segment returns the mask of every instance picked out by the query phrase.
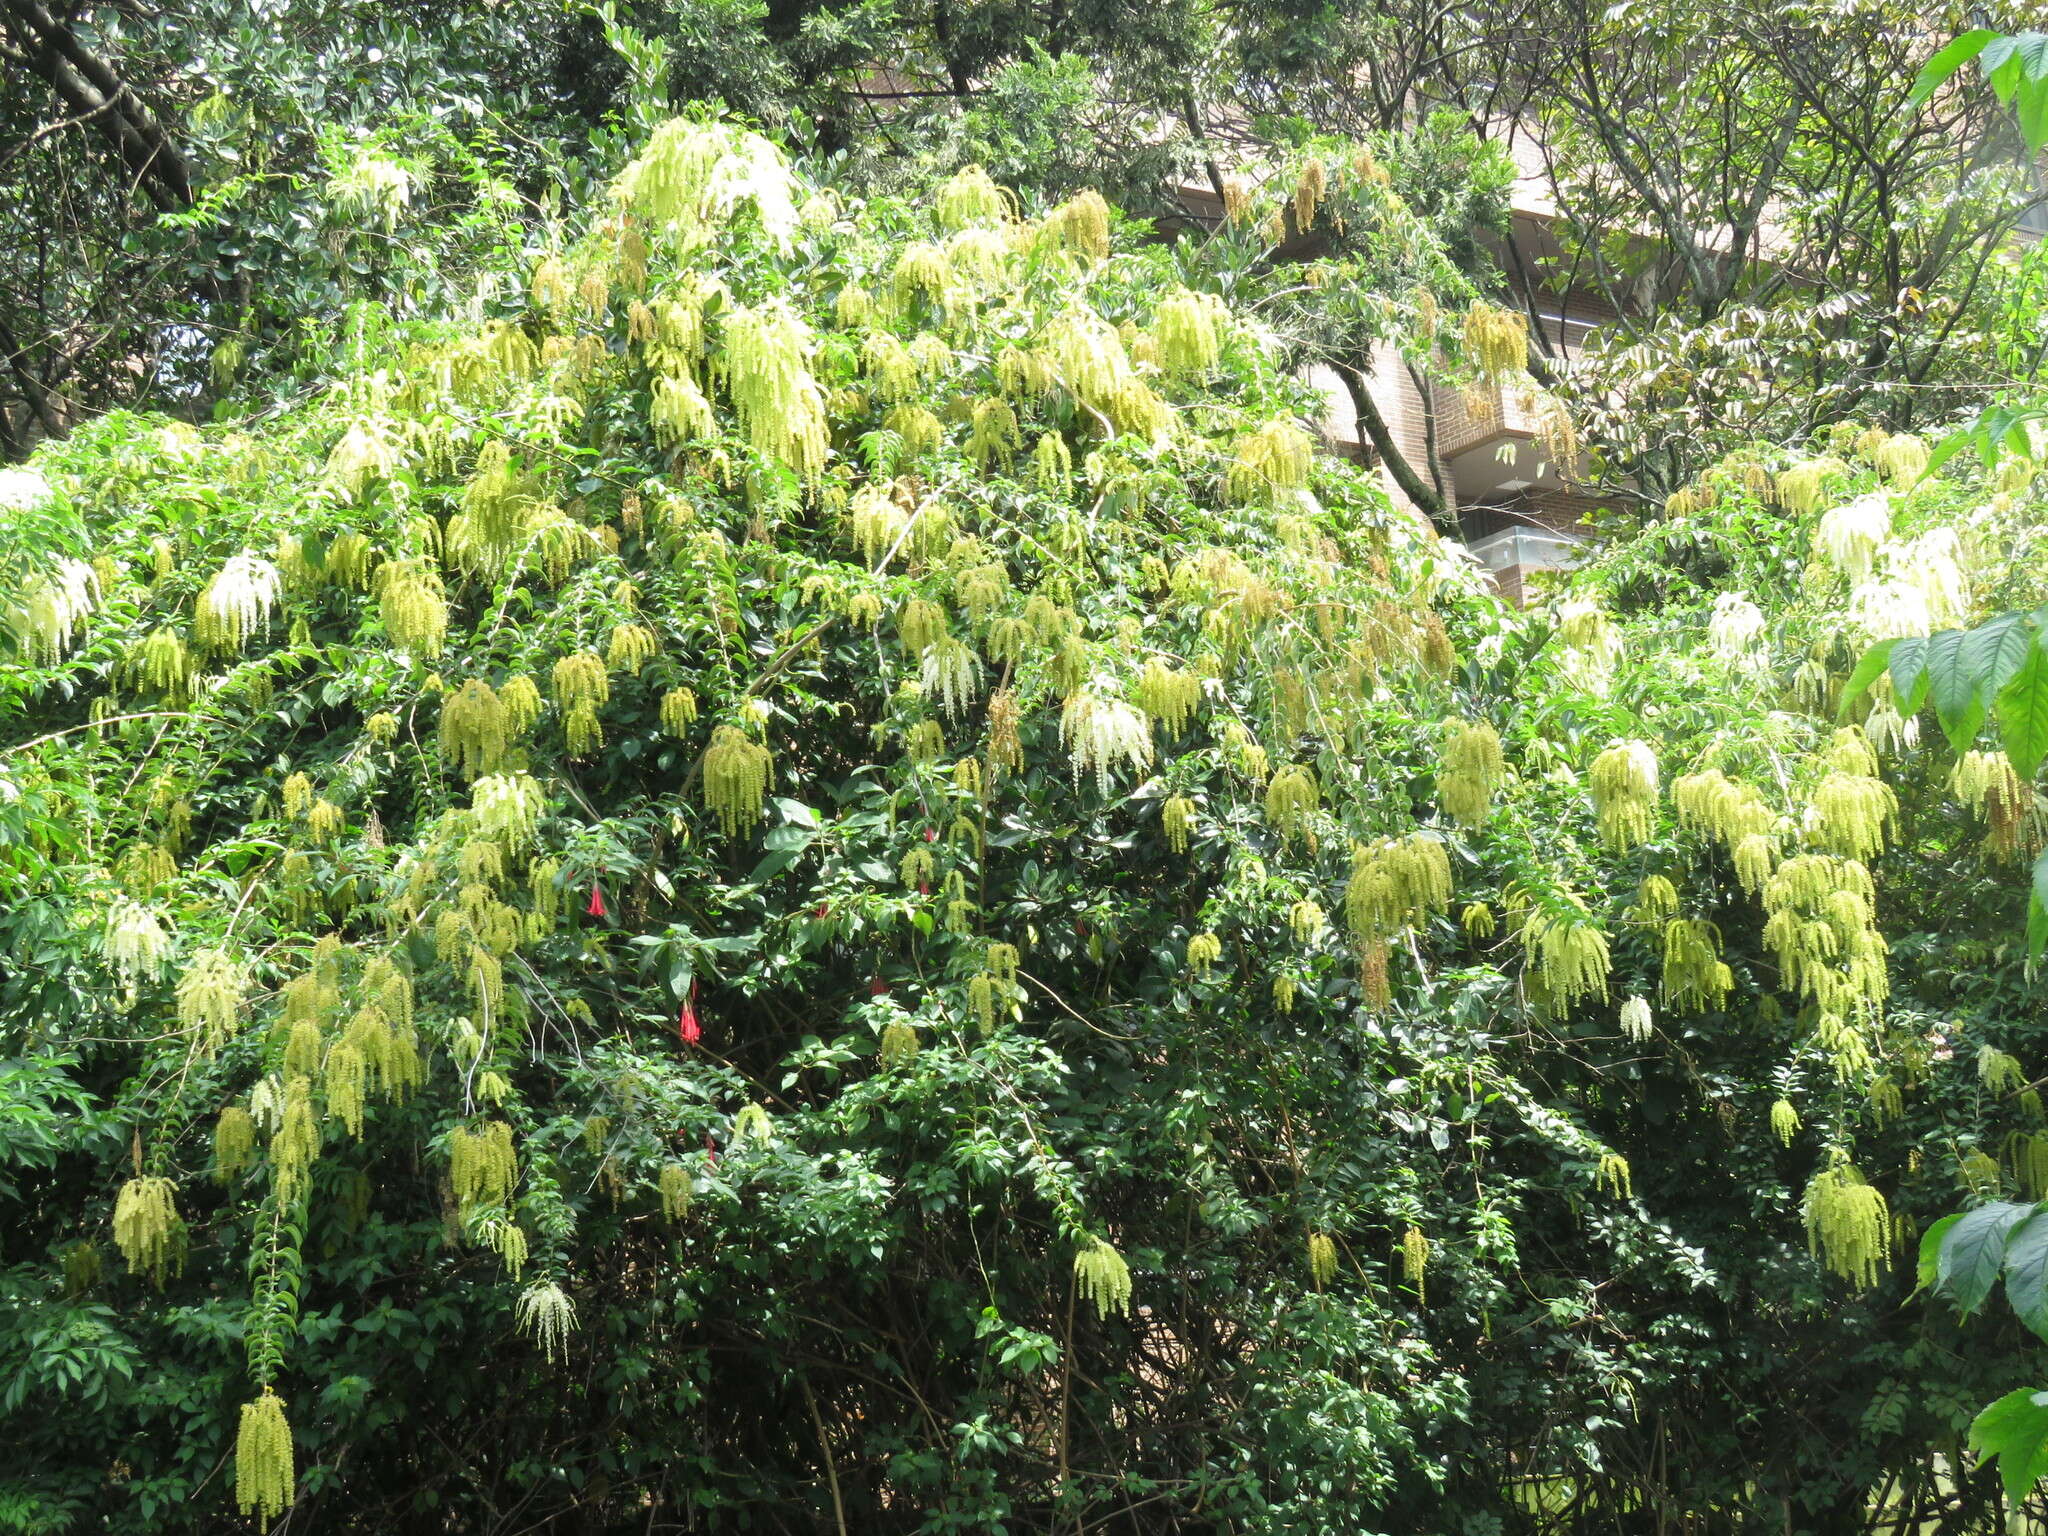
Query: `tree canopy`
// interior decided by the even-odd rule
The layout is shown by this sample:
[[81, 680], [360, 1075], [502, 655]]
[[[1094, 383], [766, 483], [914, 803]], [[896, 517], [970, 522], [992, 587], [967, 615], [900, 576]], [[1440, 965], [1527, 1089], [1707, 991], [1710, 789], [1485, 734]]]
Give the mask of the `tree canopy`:
[[[653, 123], [606, 187], [476, 254], [461, 302], [355, 306], [321, 388], [190, 421], [109, 413], [6, 472], [0, 923], [5, 1471], [0, 1516], [22, 1529], [219, 1529], [232, 1510], [324, 1530], [714, 1529], [1581, 1530], [1655, 1510], [1704, 1530], [1870, 1531], [1991, 1517], [1998, 1485], [1935, 1457], [1984, 1401], [2033, 1378], [2010, 1333], [1901, 1305], [1916, 1232], [1972, 1195], [2048, 1193], [2028, 917], [2042, 882], [2043, 494], [2030, 458], [1948, 457], [1875, 423], [1731, 450], [1656, 521], [1523, 611], [1367, 469], [1318, 452], [1283, 318], [1293, 292], [1372, 257], [1338, 244], [1310, 274], [1271, 264], [1255, 220], [1194, 251], [1144, 238], [1096, 193], [1022, 197], [973, 167], [897, 195], [845, 185], [726, 120]], [[1448, 264], [1386, 289], [1404, 317], [1450, 301], [1414, 352], [1448, 372], [1518, 368], [1522, 335]], [[1403, 219], [1377, 155], [1297, 159], [1292, 221]], [[374, 215], [401, 211], [409, 182], [365, 159], [360, 195]]]

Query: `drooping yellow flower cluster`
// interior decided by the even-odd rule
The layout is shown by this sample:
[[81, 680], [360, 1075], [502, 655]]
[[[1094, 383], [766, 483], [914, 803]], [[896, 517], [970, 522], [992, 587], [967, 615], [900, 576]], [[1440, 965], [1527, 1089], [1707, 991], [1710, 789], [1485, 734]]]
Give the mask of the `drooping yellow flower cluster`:
[[1384, 838], [1355, 850], [1345, 893], [1345, 910], [1348, 929], [1361, 949], [1389, 940], [1404, 929], [1425, 923], [1430, 914], [1446, 912], [1452, 891], [1448, 857], [1442, 842], [1419, 831], [1402, 838]]
[[1415, 1286], [1418, 1305], [1426, 1305], [1425, 1283], [1427, 1266], [1433, 1246], [1419, 1227], [1411, 1224], [1406, 1229], [1399, 1244], [1403, 1277]]
[[1441, 760], [1437, 775], [1438, 801], [1457, 824], [1469, 831], [1484, 827], [1491, 809], [1492, 796], [1505, 777], [1505, 764], [1499, 736], [1490, 724], [1455, 720], [1447, 723]]
[[1328, 1233], [1317, 1231], [1309, 1234], [1307, 1241], [1307, 1257], [1312, 1285], [1319, 1291], [1326, 1289], [1337, 1275], [1338, 1257], [1335, 1242]]
[[1880, 1272], [1890, 1266], [1891, 1214], [1883, 1196], [1851, 1163], [1840, 1159], [1813, 1177], [1804, 1193], [1803, 1208], [1810, 1252], [1822, 1258], [1829, 1270], [1849, 1282], [1856, 1290], [1867, 1290], [1876, 1285]]
[[1128, 1315], [1133, 1287], [1127, 1262], [1117, 1250], [1105, 1240], [1098, 1238], [1077, 1251], [1073, 1263], [1074, 1280], [1080, 1297], [1094, 1306], [1099, 1317], [1106, 1318], [1114, 1313]]
[[169, 1178], [153, 1175], [136, 1177], [124, 1183], [117, 1196], [113, 1219], [113, 1238], [131, 1272], [148, 1276], [159, 1289], [170, 1272], [182, 1271], [186, 1246], [186, 1226], [176, 1207], [174, 1182]]
[[1307, 433], [1289, 419], [1273, 420], [1241, 440], [1225, 475], [1226, 492], [1240, 502], [1273, 501], [1282, 494], [1307, 486], [1313, 459], [1313, 443]]
[[450, 1178], [456, 1200], [465, 1219], [479, 1207], [506, 1207], [519, 1176], [511, 1126], [502, 1121], [492, 1120], [477, 1128], [458, 1127], [449, 1134]]
[[1606, 936], [1593, 921], [1581, 898], [1569, 891], [1526, 909], [1519, 936], [1532, 966], [1527, 980], [1537, 1003], [1552, 1015], [1561, 1016], [1579, 997], [1606, 996], [1611, 963]]
[[1763, 895], [1767, 918], [1762, 937], [1776, 955], [1787, 987], [1812, 1000], [1820, 1014], [1818, 1032], [1845, 1078], [1868, 1069], [1871, 1054], [1856, 1025], [1875, 1018], [1890, 989], [1886, 958], [1888, 946], [1875, 925], [1873, 884], [1867, 867], [1858, 861], [1825, 854], [1805, 854], [1785, 862], [1770, 880]]
[[772, 755], [766, 746], [751, 739], [742, 729], [725, 724], [716, 728], [703, 762], [706, 807], [718, 815], [723, 833], [730, 838], [759, 818], [772, 772]]
[[1314, 820], [1320, 808], [1320, 791], [1313, 771], [1305, 765], [1286, 765], [1275, 771], [1267, 785], [1265, 797], [1265, 810], [1268, 821], [1280, 836], [1283, 849], [1297, 838], [1313, 852], [1317, 844]]
[[1659, 788], [1659, 769], [1654, 750], [1644, 741], [1632, 739], [1619, 742], [1597, 755], [1590, 769], [1589, 786], [1596, 808], [1602, 845], [1615, 852], [1626, 852], [1650, 838]]
[[1702, 1010], [1720, 1006], [1733, 988], [1733, 973], [1721, 957], [1720, 931], [1716, 925], [1705, 919], [1673, 919], [1665, 925], [1663, 949], [1661, 995], [1665, 1002], [1675, 1007]]
[[268, 1525], [292, 1505], [295, 1493], [294, 1450], [283, 1402], [268, 1386], [259, 1397], [241, 1408], [236, 1446], [235, 1495], [238, 1509], [244, 1514], [255, 1513]]
[[470, 779], [495, 772], [507, 749], [511, 732], [502, 700], [488, 682], [474, 677], [443, 699], [439, 724], [439, 738], [442, 752], [463, 776]]

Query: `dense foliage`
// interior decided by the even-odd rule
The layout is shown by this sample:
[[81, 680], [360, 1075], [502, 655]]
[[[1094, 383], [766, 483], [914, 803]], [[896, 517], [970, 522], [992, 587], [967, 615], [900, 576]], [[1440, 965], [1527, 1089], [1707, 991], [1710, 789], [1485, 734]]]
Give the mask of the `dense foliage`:
[[[112, 414], [7, 473], [5, 737], [0, 747], [0, 1221], [2, 1521], [15, 1530], [218, 1530], [233, 1507], [316, 1531], [589, 1529], [1562, 1531], [1650, 1519], [1701, 1531], [1965, 1528], [1999, 1512], [1996, 1481], [1964, 1471], [1957, 1437], [1982, 1402], [2032, 1378], [2011, 1333], [1901, 1307], [1912, 1235], [1971, 1193], [2042, 1194], [2048, 1138], [2030, 1078], [2044, 1025], [2022, 938], [2045, 812], [1988, 710], [1961, 758], [1919, 725], [1916, 677], [1859, 666], [1869, 646], [2009, 613], [2038, 648], [2044, 501], [2026, 460], [1926, 474], [1920, 441], [1873, 428], [1727, 458], [1665, 519], [1524, 613], [1360, 468], [1321, 455], [1263, 304], [1295, 276], [1132, 242], [1092, 193], [1032, 213], [977, 171], [900, 200], [810, 183], [751, 133], [677, 120], [658, 128], [606, 197], [485, 277], [462, 312], [426, 321], [359, 312], [344, 376], [315, 402], [209, 426]], [[1479, 302], [1409, 344], [1443, 370], [1513, 371], [1518, 331]], [[1362, 154], [1302, 175], [1295, 223], [1384, 185]]]

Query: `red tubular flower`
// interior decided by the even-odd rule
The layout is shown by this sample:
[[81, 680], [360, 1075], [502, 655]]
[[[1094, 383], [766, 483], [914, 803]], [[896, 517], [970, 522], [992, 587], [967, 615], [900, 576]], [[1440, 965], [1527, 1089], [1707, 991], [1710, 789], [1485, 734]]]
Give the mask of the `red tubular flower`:
[[708, 1165], [715, 1167], [718, 1161], [718, 1153], [711, 1135], [707, 1130], [704, 1139]]
[[870, 989], [871, 995], [878, 997], [887, 995], [889, 990], [888, 985], [877, 975], [871, 979]]
[[590, 899], [586, 909], [586, 916], [602, 919], [608, 918], [609, 914], [600, 885], [594, 882], [592, 887]]
[[683, 1003], [679, 1017], [678, 1028], [680, 1038], [685, 1045], [696, 1045], [701, 1040], [702, 1032], [694, 1002], [696, 990], [694, 982], [689, 996]]

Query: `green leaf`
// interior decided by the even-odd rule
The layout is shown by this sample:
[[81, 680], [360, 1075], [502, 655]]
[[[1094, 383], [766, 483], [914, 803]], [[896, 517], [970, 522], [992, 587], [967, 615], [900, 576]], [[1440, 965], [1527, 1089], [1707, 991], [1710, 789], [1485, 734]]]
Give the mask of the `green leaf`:
[[1927, 673], [1930, 697], [1943, 730], [1954, 750], [1966, 750], [1979, 731], [1986, 711], [1964, 657], [1964, 632], [1950, 629], [1931, 635], [1927, 642]]
[[[2036, 864], [2035, 890], [2029, 896], [2027, 924], [2027, 943], [2030, 957], [2037, 960], [2048, 950], [2048, 901], [2044, 901], [2039, 889], [2043, 879], [2041, 866]], [[2044, 855], [2044, 861], [2048, 861], [2048, 855]]]
[[2004, 1396], [1983, 1410], [1971, 1424], [1969, 1447], [1983, 1458], [1996, 1460], [2008, 1496], [2016, 1502], [2025, 1497], [2048, 1469], [2048, 1391], [2021, 1388]]
[[1983, 695], [1994, 696], [2021, 666], [2034, 642], [2034, 630], [2027, 616], [2008, 612], [1992, 619], [1966, 635], [1963, 642], [1963, 659], [1966, 669]]
[[1967, 1316], [1980, 1306], [1997, 1280], [2002, 1266], [2006, 1237], [2011, 1228], [2034, 1211], [2035, 1207], [2011, 1202], [1994, 1202], [1967, 1213], [1945, 1235], [1939, 1249], [1935, 1290], [1950, 1297], [1960, 1313]]
[[1947, 1234], [1962, 1218], [1962, 1213], [1955, 1213], [1939, 1219], [1925, 1231], [1920, 1240], [1916, 1270], [1916, 1290], [1931, 1289], [1936, 1283], [1940, 1247]]
[[2039, 1336], [2048, 1339], [2048, 1214], [2037, 1208], [2034, 1214], [2014, 1227], [2007, 1236], [2004, 1259], [2004, 1278], [2007, 1297], [2022, 1322]]
[[2048, 752], [2048, 633], [2037, 636], [1997, 694], [1998, 721], [2005, 753], [2024, 782], [2031, 782]]
[[1928, 641], [1925, 637], [1911, 636], [1898, 639], [1892, 643], [1889, 666], [1900, 714], [1908, 719], [1917, 714], [1925, 698], [1928, 686], [1925, 664]]
[[1983, 52], [2001, 34], [1990, 29], [1978, 28], [1965, 33], [1952, 41], [1930, 58], [1917, 75], [1907, 102], [1908, 110], [1918, 109], [1959, 69]]
[[1844, 718], [1850, 708], [1888, 667], [1893, 650], [1900, 642], [1896, 640], [1887, 640], [1870, 649], [1861, 659], [1852, 673], [1844, 689], [1841, 708]]

